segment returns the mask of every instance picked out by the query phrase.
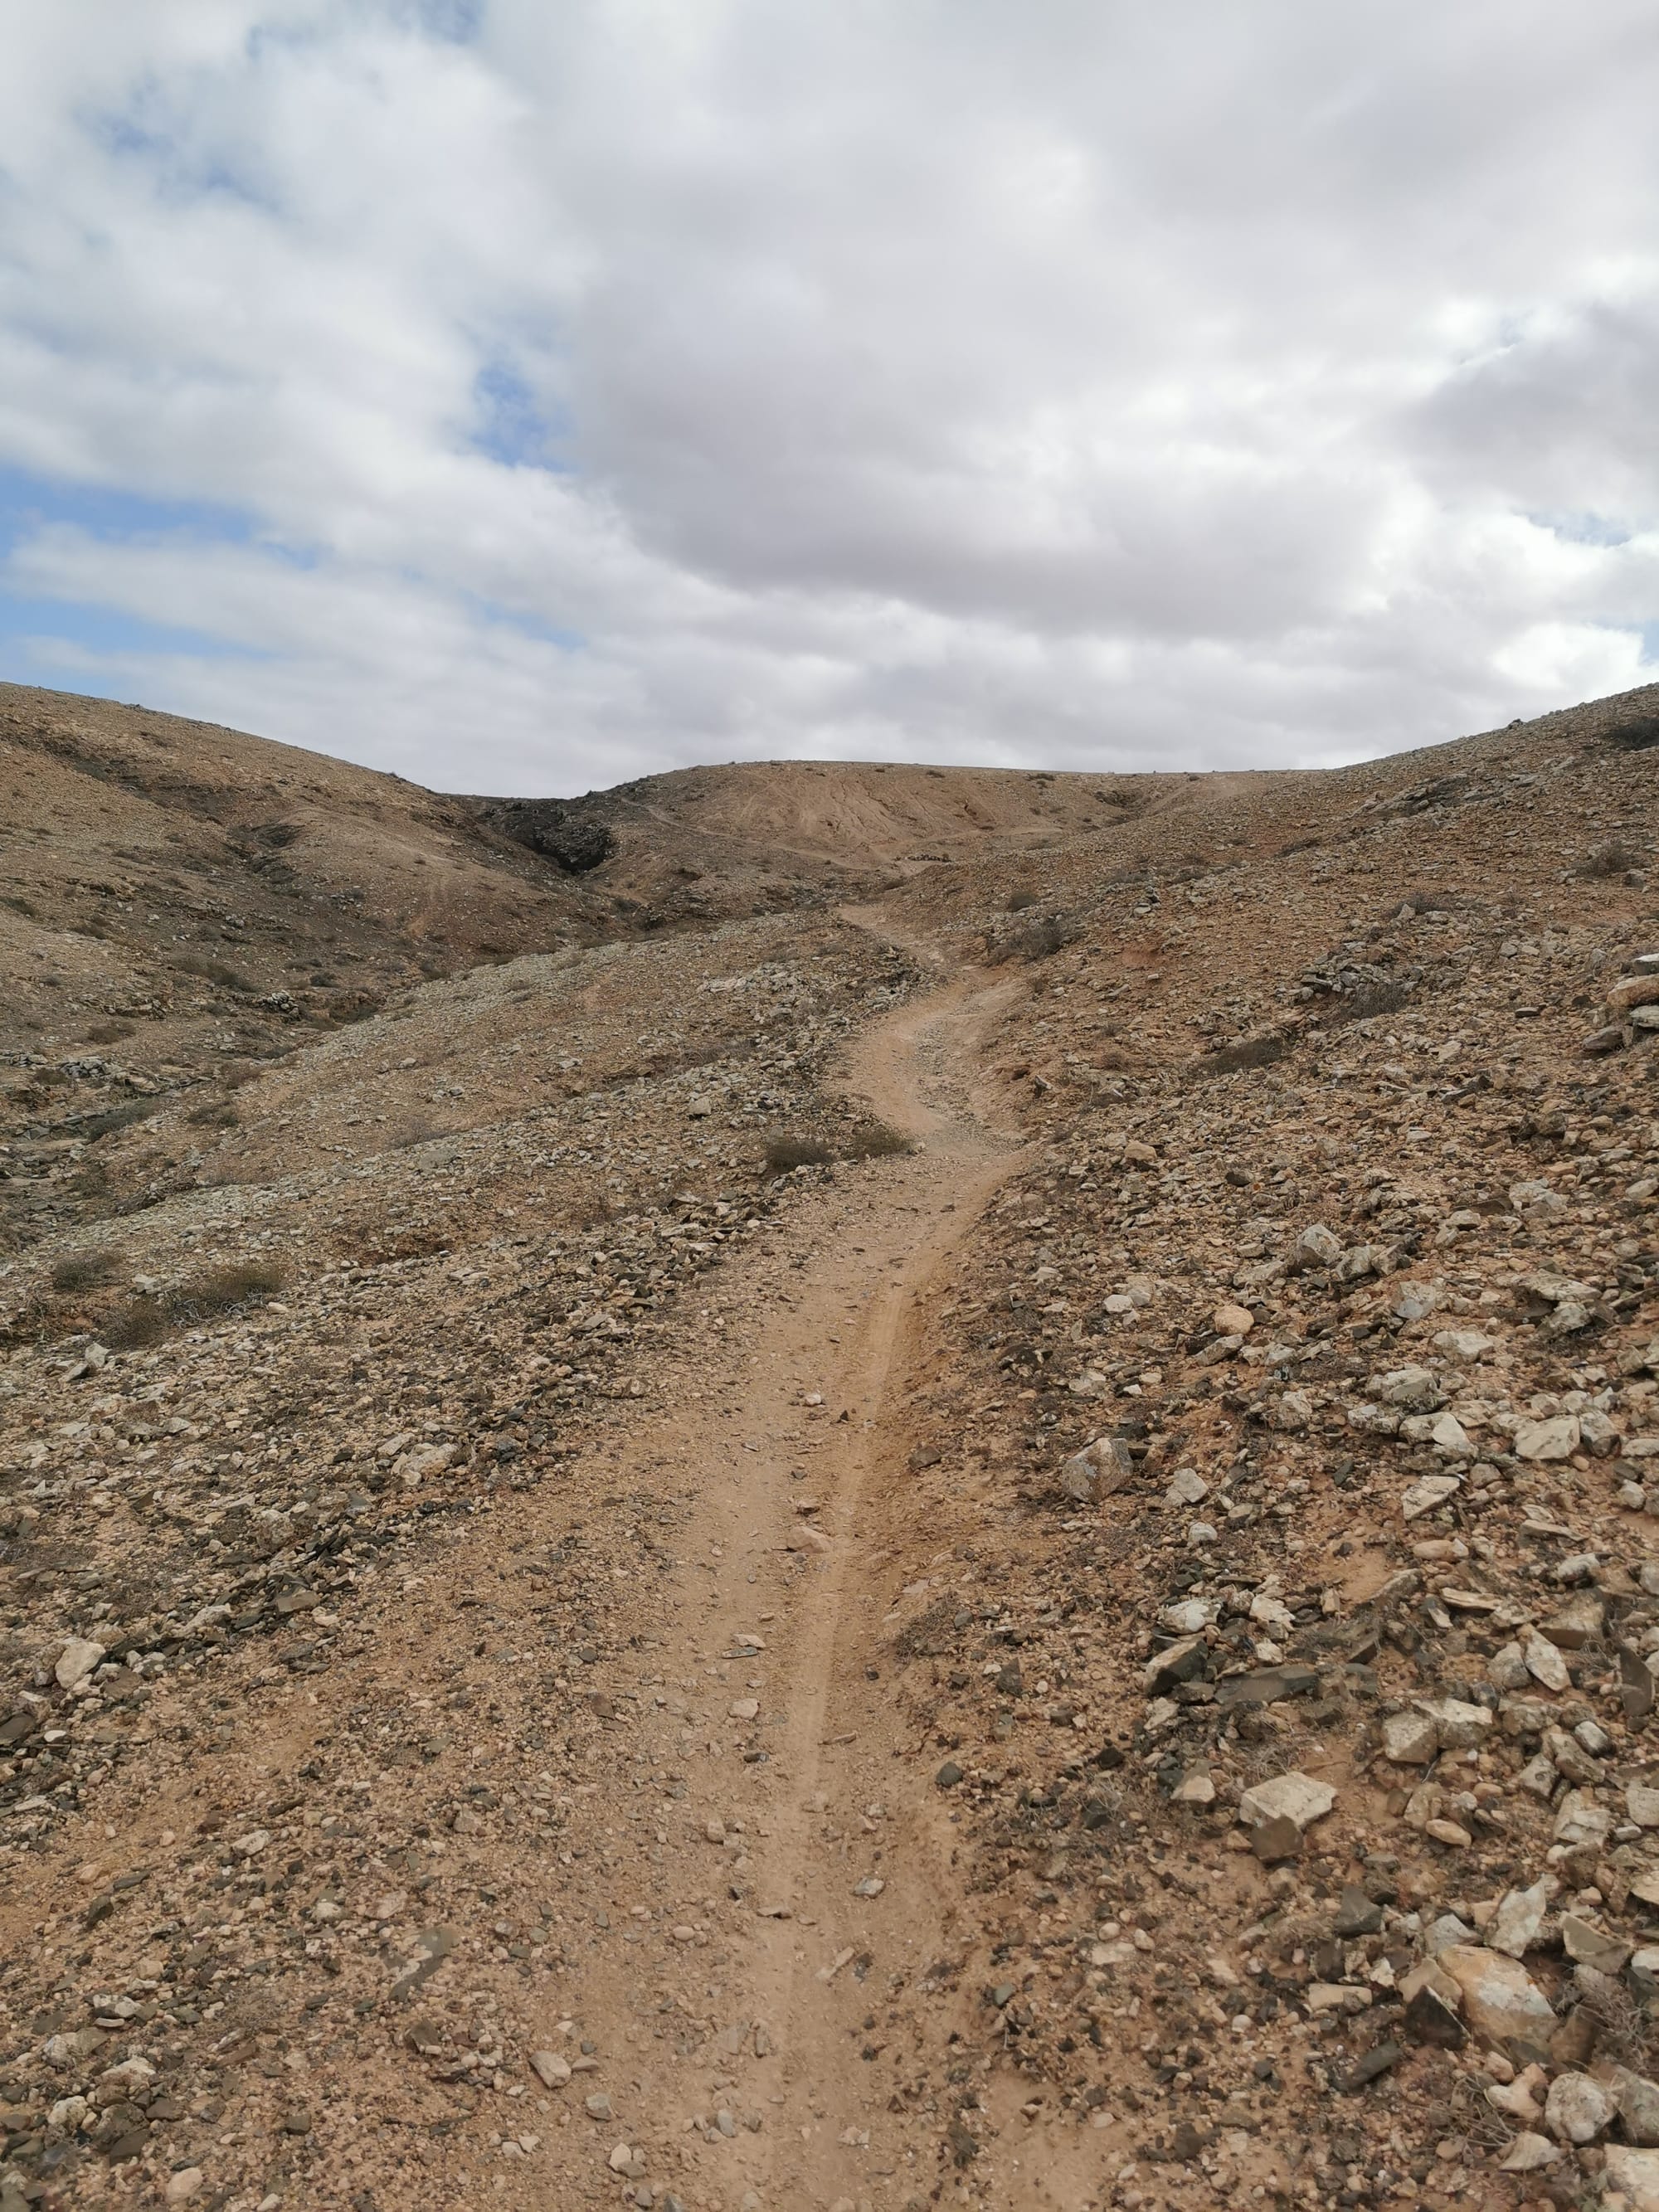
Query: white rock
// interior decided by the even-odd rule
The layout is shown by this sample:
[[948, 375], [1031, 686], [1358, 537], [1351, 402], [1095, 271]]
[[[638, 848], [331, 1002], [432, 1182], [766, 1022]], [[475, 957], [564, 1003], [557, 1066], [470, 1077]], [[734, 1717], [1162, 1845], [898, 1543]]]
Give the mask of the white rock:
[[1553, 1692], [1564, 1692], [1571, 1686], [1566, 1663], [1559, 1649], [1534, 1629], [1528, 1629], [1522, 1644], [1522, 1658], [1528, 1671], [1541, 1686]]
[[1452, 1474], [1423, 1476], [1407, 1488], [1401, 1498], [1401, 1510], [1405, 1520], [1412, 1521], [1444, 1503], [1462, 1488], [1462, 1478]]
[[405, 1488], [415, 1489], [427, 1477], [444, 1471], [453, 1463], [458, 1449], [454, 1443], [433, 1443], [418, 1444], [398, 1460], [394, 1469]]
[[1409, 1364], [1374, 1377], [1370, 1386], [1376, 1397], [1384, 1404], [1403, 1410], [1426, 1413], [1433, 1412], [1440, 1404], [1443, 1395], [1440, 1383], [1432, 1371], [1418, 1364]]
[[1110, 1495], [1133, 1474], [1135, 1463], [1127, 1442], [1121, 1437], [1103, 1437], [1096, 1438], [1063, 1462], [1060, 1470], [1060, 1488], [1078, 1503], [1087, 1503]]
[[1179, 1638], [1199, 1633], [1218, 1617], [1219, 1601], [1202, 1599], [1186, 1599], [1164, 1608], [1158, 1616], [1159, 1626]]
[[1464, 1361], [1476, 1360], [1497, 1348], [1496, 1340], [1477, 1330], [1468, 1329], [1454, 1329], [1437, 1332], [1432, 1340], [1436, 1348]]
[[1164, 1502], [1170, 1506], [1193, 1506], [1201, 1503], [1209, 1493], [1210, 1486], [1194, 1468], [1187, 1468], [1177, 1470], [1166, 1487]]
[[1486, 1946], [1518, 1960], [1538, 1937], [1548, 1907], [1553, 1884], [1542, 1879], [1528, 1889], [1511, 1889], [1501, 1901], [1484, 1935]]
[[1305, 1999], [1310, 2012], [1315, 2014], [1340, 2012], [1352, 2014], [1368, 2008], [1372, 2002], [1371, 1991], [1350, 1984], [1312, 1983], [1306, 1988]]
[[751, 1722], [757, 1717], [759, 1711], [759, 1701], [750, 1697], [732, 1701], [728, 1707], [729, 1717], [740, 1722]]
[[155, 2068], [149, 2060], [140, 2056], [134, 2056], [104, 2070], [99, 2078], [103, 2087], [123, 2096], [130, 2096], [149, 2087], [155, 2078]]
[[1628, 2203], [1629, 2212], [1659, 2212], [1659, 2150], [1634, 2148], [1609, 2143], [1605, 2149], [1604, 2179], [1608, 2186], [1623, 2193]]
[[1476, 1748], [1485, 1741], [1493, 1725], [1494, 1715], [1486, 1707], [1449, 1697], [1421, 1701], [1421, 1711], [1434, 1722], [1442, 1747], [1452, 1749]]
[[1553, 1830], [1553, 1841], [1571, 1846], [1581, 1843], [1604, 1843], [1613, 1826], [1609, 1811], [1597, 1803], [1589, 1790], [1577, 1789], [1569, 1791], [1559, 1808]]
[[1579, 1444], [1579, 1425], [1576, 1416], [1561, 1415], [1538, 1421], [1522, 1421], [1516, 1428], [1513, 1441], [1516, 1456], [1532, 1462], [1553, 1462], [1568, 1459]]
[[1246, 1823], [1257, 1826], [1281, 1816], [1291, 1820], [1300, 1832], [1329, 1813], [1336, 1800], [1336, 1791], [1330, 1785], [1296, 1771], [1258, 1784], [1243, 1792], [1240, 1800], [1240, 1814]]
[[1426, 1765], [1436, 1757], [1440, 1745], [1436, 1723], [1429, 1716], [1417, 1712], [1404, 1712], [1386, 1717], [1382, 1725], [1382, 1742], [1384, 1756], [1394, 1764]]
[[1626, 1794], [1626, 1805], [1631, 1820], [1644, 1829], [1659, 1828], [1659, 1790], [1634, 1780], [1628, 1785]]
[[65, 1690], [71, 1689], [98, 1667], [106, 1656], [106, 1647], [95, 1642], [78, 1638], [70, 1638], [65, 1645], [54, 1670], [58, 1684]]
[[1343, 1249], [1340, 1239], [1323, 1224], [1316, 1223], [1303, 1230], [1296, 1240], [1291, 1256], [1292, 1267], [1318, 1268], [1328, 1267], [1339, 1260]]
[[1590, 2142], [1609, 2124], [1615, 2110], [1613, 2098], [1602, 2086], [1581, 2072], [1561, 2073], [1550, 2085], [1546, 2103], [1546, 2124], [1549, 2133], [1560, 2142], [1580, 2146]]
[[169, 2204], [185, 2203], [198, 2194], [204, 2182], [204, 2172], [201, 2167], [187, 2166], [169, 2175], [163, 2193], [163, 2201]]
[[1442, 1411], [1432, 1419], [1426, 1440], [1451, 1458], [1473, 1460], [1475, 1456], [1475, 1448], [1462, 1424], [1451, 1413]]
[[546, 2087], [560, 2087], [568, 2084], [572, 2077], [572, 2068], [562, 2056], [550, 2051], [539, 2051], [531, 2053], [529, 2063], [532, 2069]]
[[1294, 1626], [1294, 1619], [1290, 1608], [1279, 1599], [1265, 1591], [1258, 1591], [1252, 1597], [1248, 1614], [1251, 1620], [1272, 1631], [1289, 1632]]
[[1284, 1392], [1273, 1409], [1271, 1419], [1273, 1426], [1279, 1431], [1290, 1433], [1301, 1433], [1311, 1425], [1316, 1411], [1311, 1395], [1304, 1390], [1290, 1389]]
[[1437, 1954], [1437, 1962], [1463, 1989], [1466, 2016], [1477, 2033], [1499, 2045], [1514, 2038], [1536, 2044], [1546, 2043], [1558, 2023], [1546, 1996], [1519, 1962], [1490, 1950], [1455, 1943]]
[[1559, 2147], [1535, 2131], [1525, 2130], [1516, 2136], [1498, 2170], [1508, 2172], [1528, 2172], [1540, 2170], [1559, 2162], [1564, 2155]]

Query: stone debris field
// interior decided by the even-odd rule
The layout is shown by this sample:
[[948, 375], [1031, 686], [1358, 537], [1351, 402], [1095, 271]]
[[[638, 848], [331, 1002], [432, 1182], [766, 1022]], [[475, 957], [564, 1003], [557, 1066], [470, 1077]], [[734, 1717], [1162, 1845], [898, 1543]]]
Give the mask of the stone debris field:
[[[221, 2212], [623, 2206], [678, 2212], [1347, 2206], [1659, 2208], [1659, 693], [1645, 691], [1362, 767], [1279, 775], [949, 780], [957, 771], [703, 770], [565, 805], [453, 800], [234, 734], [34, 692], [3, 700], [19, 802], [0, 922], [0, 2210], [188, 2203]], [[70, 803], [88, 775], [127, 812]]]

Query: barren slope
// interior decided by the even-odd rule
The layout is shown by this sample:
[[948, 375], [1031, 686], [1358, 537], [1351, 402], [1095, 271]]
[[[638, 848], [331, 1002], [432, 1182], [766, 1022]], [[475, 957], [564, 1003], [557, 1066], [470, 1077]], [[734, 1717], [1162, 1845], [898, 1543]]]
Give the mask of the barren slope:
[[[702, 803], [658, 789], [664, 853], [775, 910], [399, 983], [380, 1007], [227, 1085], [168, 1085], [72, 1220], [50, 1199], [0, 1279], [0, 2102], [4, 2203], [696, 2208], [1063, 2207], [1641, 2205], [1659, 2154], [1659, 1773], [1651, 1723], [1659, 1632], [1659, 957], [1650, 692], [1336, 775], [1155, 782], [1098, 827], [1095, 781], [1062, 824], [1025, 792], [879, 770], [720, 772]], [[620, 805], [606, 900], [646, 819]]]

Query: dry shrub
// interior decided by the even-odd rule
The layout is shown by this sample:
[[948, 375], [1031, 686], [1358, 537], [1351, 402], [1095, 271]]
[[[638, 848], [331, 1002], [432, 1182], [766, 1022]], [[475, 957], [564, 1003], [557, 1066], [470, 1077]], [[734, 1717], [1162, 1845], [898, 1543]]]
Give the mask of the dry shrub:
[[400, 1122], [388, 1133], [384, 1140], [384, 1149], [390, 1151], [409, 1149], [455, 1133], [449, 1127], [441, 1125], [426, 1116], [416, 1115]]
[[178, 956], [173, 964], [182, 973], [196, 976], [216, 986], [246, 994], [254, 994], [258, 988], [235, 970], [221, 962], [191, 954]]
[[1038, 920], [1012, 940], [1008, 947], [1008, 956], [1035, 961], [1052, 957], [1079, 937], [1080, 931], [1075, 923], [1056, 915]]
[[842, 1158], [853, 1161], [908, 1154], [915, 1150], [915, 1140], [877, 1120], [860, 1126], [842, 1146]]
[[160, 1111], [163, 1102], [158, 1099], [137, 1098], [79, 1119], [75, 1124], [76, 1133], [94, 1141], [106, 1135], [150, 1119]]
[[1412, 987], [1403, 981], [1376, 983], [1338, 997], [1321, 1009], [1322, 1023], [1328, 1030], [1358, 1021], [1401, 1011], [1409, 1000]]
[[1017, 890], [1011, 894], [1006, 902], [1006, 909], [1008, 913], [1015, 914], [1025, 911], [1039, 902], [1039, 893], [1030, 890]]
[[802, 1166], [827, 1164], [835, 1156], [830, 1147], [817, 1138], [802, 1135], [774, 1137], [765, 1146], [764, 1159], [768, 1170], [775, 1175], [787, 1174]]
[[574, 1194], [565, 1206], [561, 1217], [562, 1225], [568, 1229], [582, 1230], [606, 1225], [616, 1218], [616, 1208], [603, 1190], [594, 1188]]
[[112, 1044], [130, 1037], [135, 1033], [132, 1024], [119, 1021], [95, 1023], [86, 1033], [88, 1042], [100, 1045]]
[[142, 1349], [159, 1340], [167, 1332], [167, 1317], [160, 1302], [153, 1298], [136, 1297], [99, 1328], [100, 1340], [111, 1350], [122, 1351]]
[[1640, 750], [1659, 746], [1659, 714], [1628, 719], [1609, 732], [1609, 741], [1616, 749], [1623, 750]]
[[1206, 1080], [1229, 1073], [1267, 1066], [1285, 1058], [1291, 1049], [1291, 1041], [1279, 1031], [1268, 1031], [1203, 1054], [1194, 1066], [1195, 1079]]
[[374, 1267], [426, 1258], [450, 1249], [450, 1234], [441, 1226], [414, 1226], [392, 1231], [356, 1256], [354, 1264]]
[[173, 1292], [169, 1302], [175, 1312], [206, 1318], [273, 1296], [284, 1286], [284, 1277], [281, 1270], [270, 1262], [249, 1261], [219, 1268]]
[[228, 1099], [209, 1099], [202, 1102], [189, 1110], [185, 1118], [191, 1125], [210, 1127], [228, 1128], [240, 1125], [240, 1116], [234, 1105]]
[[1591, 879], [1613, 878], [1642, 866], [1644, 856], [1628, 845], [1614, 841], [1595, 848], [1577, 862], [1574, 872], [1581, 878]]
[[1644, 2075], [1651, 2073], [1656, 2058], [1655, 2024], [1623, 1982], [1603, 1978], [1583, 1999], [1584, 2009], [1596, 2027], [1595, 2052], [1599, 2057], [1608, 2058]]
[[172, 1329], [192, 1328], [258, 1304], [283, 1287], [284, 1278], [280, 1269], [267, 1261], [247, 1261], [216, 1269], [161, 1297], [136, 1297], [100, 1328], [100, 1338], [111, 1350], [137, 1349], [155, 1343]]
[[115, 1279], [125, 1263], [119, 1253], [107, 1252], [71, 1255], [55, 1263], [49, 1277], [53, 1291], [68, 1294], [108, 1285]]
[[1453, 2114], [1458, 2130], [1474, 2150], [1494, 2162], [1507, 2154], [1518, 2133], [1513, 2123], [1488, 2101], [1482, 2090], [1466, 2076], [1460, 2076], [1453, 2087]]

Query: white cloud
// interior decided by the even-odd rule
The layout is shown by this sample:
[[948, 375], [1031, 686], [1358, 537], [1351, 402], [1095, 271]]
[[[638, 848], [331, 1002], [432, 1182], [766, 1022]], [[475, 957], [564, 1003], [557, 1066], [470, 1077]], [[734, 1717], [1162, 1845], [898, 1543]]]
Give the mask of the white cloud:
[[[1647, 150], [1659, 67], [1638, 0], [1313, 9], [1300, 0], [1162, 10], [1054, 0], [1025, 9], [823, 8], [806, 0], [485, 0], [476, 9], [378, 0], [178, 0], [163, 10], [103, 2], [70, 11], [14, 9], [0, 102], [0, 464], [27, 473], [45, 514], [21, 526], [3, 579], [15, 594], [107, 610], [123, 632], [15, 647], [10, 672], [72, 661], [88, 683], [471, 788], [565, 789], [698, 757], [851, 753], [1084, 765], [1224, 765], [1339, 758], [1439, 737], [1647, 677], [1639, 632], [1659, 618], [1659, 461], [1648, 421], [1659, 355], [1658, 192]], [[88, 519], [53, 490], [120, 493], [240, 517], [228, 542], [210, 514]]]

